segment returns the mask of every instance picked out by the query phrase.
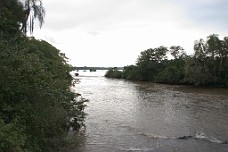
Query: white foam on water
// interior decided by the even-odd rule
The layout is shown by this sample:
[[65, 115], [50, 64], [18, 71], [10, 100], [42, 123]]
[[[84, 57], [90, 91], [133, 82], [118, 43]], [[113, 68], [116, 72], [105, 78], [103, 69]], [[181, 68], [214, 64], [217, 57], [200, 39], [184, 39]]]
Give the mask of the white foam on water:
[[152, 138], [159, 139], [168, 139], [168, 137], [160, 135], [151, 134], [147, 134], [147, 136]]
[[197, 139], [204, 139], [213, 143], [222, 143], [224, 142], [212, 136], [211, 138], [207, 137], [204, 133], [197, 133], [195, 137]]
[[132, 151], [145, 152], [154, 150], [154, 148], [136, 148], [122, 149], [121, 147], [121, 150], [127, 151], [131, 152]]
[[206, 137], [204, 133], [197, 133], [195, 137], [195, 138], [200, 139], [206, 139]]
[[223, 141], [219, 140], [214, 137], [213, 136], [210, 140], [211, 142], [216, 143], [223, 143]]

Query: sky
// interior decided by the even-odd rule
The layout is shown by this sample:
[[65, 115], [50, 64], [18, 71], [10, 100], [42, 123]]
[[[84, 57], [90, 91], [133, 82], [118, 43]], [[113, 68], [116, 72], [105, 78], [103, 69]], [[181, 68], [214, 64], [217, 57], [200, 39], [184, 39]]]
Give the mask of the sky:
[[173, 45], [177, 45], [182, 46], [189, 55], [194, 53], [193, 47], [194, 41], [202, 38], [205, 40], [211, 34], [219, 34], [221, 39], [228, 35], [228, 9], [227, 0], [63, 0], [43, 0], [43, 4], [46, 11], [45, 22], [41, 29], [36, 27], [33, 34], [36, 38], [46, 40], [57, 48], [69, 58], [69, 63], [73, 66], [89, 66], [112, 67], [120, 67], [135, 64], [137, 58], [141, 52], [147, 49], [162, 46], [169, 47]]

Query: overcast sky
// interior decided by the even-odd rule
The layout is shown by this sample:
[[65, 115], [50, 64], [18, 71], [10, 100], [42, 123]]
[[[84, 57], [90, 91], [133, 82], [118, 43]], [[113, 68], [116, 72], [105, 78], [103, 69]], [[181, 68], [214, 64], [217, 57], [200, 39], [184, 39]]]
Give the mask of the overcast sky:
[[225, 36], [228, 36], [228, 9], [227, 0], [43, 0], [43, 4], [46, 10], [45, 22], [42, 29], [35, 29], [34, 36], [47, 41], [59, 49], [70, 58], [69, 63], [74, 66], [124, 66], [134, 64], [140, 52], [150, 48], [160, 47], [161, 45], [169, 47], [172, 45], [179, 45], [183, 47], [188, 54], [192, 54], [194, 41], [201, 38], [206, 39], [207, 36], [214, 33], [219, 34], [221, 39]]

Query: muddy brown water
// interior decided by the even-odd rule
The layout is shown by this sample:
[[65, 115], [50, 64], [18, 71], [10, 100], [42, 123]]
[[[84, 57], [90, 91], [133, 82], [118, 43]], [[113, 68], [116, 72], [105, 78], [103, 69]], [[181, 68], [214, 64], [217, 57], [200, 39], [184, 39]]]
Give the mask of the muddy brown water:
[[166, 152], [228, 152], [228, 89], [214, 88], [197, 88], [189, 86], [164, 85], [145, 82], [136, 82], [121, 80], [103, 78], [104, 71], [100, 71], [93, 73], [83, 72], [76, 78], [80, 81], [75, 87], [76, 93], [81, 93], [83, 97], [89, 99], [87, 106], [85, 111], [88, 115], [85, 122], [86, 126], [84, 136], [85, 140], [81, 147], [74, 151], [87, 152]]

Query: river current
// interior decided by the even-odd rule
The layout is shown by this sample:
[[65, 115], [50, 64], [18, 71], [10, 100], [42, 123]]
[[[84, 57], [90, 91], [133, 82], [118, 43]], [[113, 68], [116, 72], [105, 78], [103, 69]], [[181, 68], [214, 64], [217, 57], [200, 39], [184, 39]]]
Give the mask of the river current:
[[135, 82], [123, 80], [111, 79], [103, 77], [105, 71], [89, 72], [80, 71], [78, 77], [74, 77], [79, 81], [74, 88], [76, 92], [82, 94], [83, 97], [89, 100], [85, 112], [88, 114], [85, 121], [86, 127], [84, 131], [84, 136], [85, 140], [79, 149], [74, 151], [87, 152], [176, 152], [228, 152], [228, 89], [216, 88], [198, 88], [190, 86], [165, 85], [146, 82]]

